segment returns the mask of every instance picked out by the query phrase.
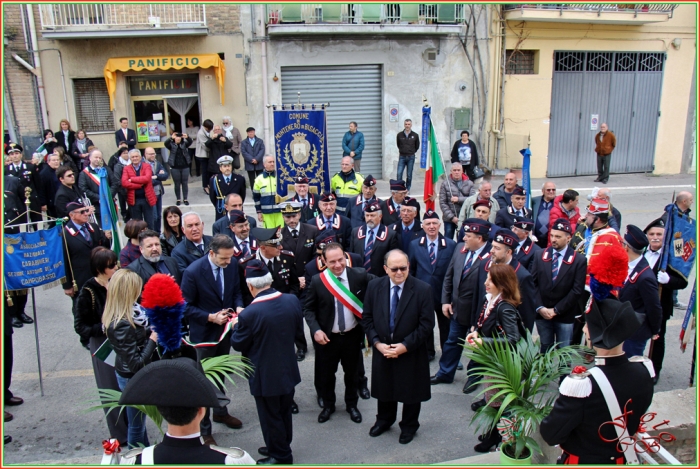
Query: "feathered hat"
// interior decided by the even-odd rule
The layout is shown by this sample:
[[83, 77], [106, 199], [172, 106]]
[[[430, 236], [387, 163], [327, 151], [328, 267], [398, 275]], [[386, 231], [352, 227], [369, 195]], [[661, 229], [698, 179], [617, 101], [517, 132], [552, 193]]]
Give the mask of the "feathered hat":
[[141, 306], [144, 308], [150, 324], [158, 335], [158, 343], [164, 348], [166, 353], [177, 351], [180, 347], [182, 336], [181, 326], [185, 305], [181, 290], [173, 278], [169, 275], [157, 273], [150, 278], [145, 285], [142, 295]]

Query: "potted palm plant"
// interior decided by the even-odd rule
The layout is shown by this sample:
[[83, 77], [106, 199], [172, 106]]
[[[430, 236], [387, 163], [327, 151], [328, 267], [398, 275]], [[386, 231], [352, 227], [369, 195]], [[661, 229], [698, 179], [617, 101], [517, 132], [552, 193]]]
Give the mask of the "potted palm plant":
[[[503, 437], [501, 452], [501, 463], [505, 465], [529, 465], [534, 452], [542, 454], [540, 447], [533, 437], [539, 425], [551, 410], [554, 401], [558, 395], [558, 389], [556, 385], [561, 377], [569, 373], [572, 367], [583, 363], [583, 356], [589, 350], [580, 346], [571, 346], [560, 348], [551, 348], [544, 353], [540, 353], [539, 338], [535, 342], [528, 330], [527, 336], [522, 338], [513, 346], [501, 341], [484, 342], [481, 346], [464, 343], [465, 355], [476, 362], [477, 366], [471, 370], [472, 375], [479, 377], [485, 385], [480, 395], [490, 391], [496, 391], [485, 406], [479, 408], [472, 417], [471, 424], [481, 433], [489, 432], [496, 426]], [[496, 407], [491, 405], [499, 402], [500, 406]]]

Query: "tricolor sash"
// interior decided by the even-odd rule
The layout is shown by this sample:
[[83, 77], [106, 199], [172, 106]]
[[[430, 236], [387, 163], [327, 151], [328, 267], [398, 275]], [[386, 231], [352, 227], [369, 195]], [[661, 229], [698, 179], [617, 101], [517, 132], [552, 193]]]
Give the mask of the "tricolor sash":
[[329, 269], [327, 269], [320, 274], [320, 278], [330, 293], [354, 314], [357, 318], [362, 319], [363, 303], [350, 291], [345, 287]]

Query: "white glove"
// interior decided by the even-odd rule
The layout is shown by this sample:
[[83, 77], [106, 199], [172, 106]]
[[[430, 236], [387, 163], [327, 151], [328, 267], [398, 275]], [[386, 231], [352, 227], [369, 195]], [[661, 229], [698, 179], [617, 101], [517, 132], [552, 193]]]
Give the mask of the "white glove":
[[670, 277], [667, 273], [663, 271], [659, 271], [657, 275], [657, 279], [659, 284], [666, 284], [670, 281]]

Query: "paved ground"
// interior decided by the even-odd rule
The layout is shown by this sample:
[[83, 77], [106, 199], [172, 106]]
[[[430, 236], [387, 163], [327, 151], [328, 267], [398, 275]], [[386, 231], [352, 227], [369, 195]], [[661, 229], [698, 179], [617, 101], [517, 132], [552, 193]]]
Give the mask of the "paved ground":
[[[35, 291], [44, 382], [44, 397], [40, 395], [34, 334], [32, 326], [14, 330], [15, 362], [12, 391], [26, 400], [24, 405], [7, 409], [14, 413], [14, 420], [4, 425], [5, 431], [15, 439], [3, 452], [3, 463], [80, 464], [99, 463], [102, 439], [109, 437], [101, 412], [84, 413], [96, 393], [89, 355], [81, 346], [74, 331], [69, 299], [58, 288], [45, 291], [40, 289]], [[351, 422], [341, 403], [329, 422], [318, 424], [316, 419], [319, 412], [313, 389], [313, 350], [300, 365], [302, 380], [295, 396], [302, 412], [294, 417], [295, 435], [292, 446], [296, 462], [304, 464], [430, 464], [472, 456], [476, 438], [468, 423], [473, 412], [468, 408], [475, 395], [465, 396], [461, 392], [466, 372], [458, 372], [455, 384], [434, 386], [432, 399], [423, 405], [420, 429], [414, 441], [406, 446], [398, 444], [399, 429], [395, 428], [378, 438], [370, 438], [367, 433], [374, 421], [376, 405], [375, 400], [360, 401], [359, 407], [364, 419], [360, 425]], [[613, 189], [613, 202], [623, 214], [623, 225], [632, 223], [642, 227], [660, 214], [675, 190], [695, 190], [695, 175], [653, 177], [638, 175], [613, 175], [608, 186]], [[231, 412], [245, 423], [242, 430], [230, 430], [219, 424], [213, 425], [218, 444], [242, 447], [256, 457], [256, 450], [263, 442], [253, 400], [246, 383], [236, 378], [237, 386], [228, 388], [232, 397]], [[669, 323], [667, 338], [667, 358], [657, 391], [687, 388], [693, 344], [684, 355], [680, 352], [677, 343], [683, 312], [677, 312]], [[198, 181], [193, 181], [190, 187], [191, 208], [203, 214], [208, 234], [214, 218], [213, 210]], [[587, 193], [594, 186], [592, 177], [554, 179], [560, 191], [571, 187]], [[379, 197], [388, 197], [388, 181], [379, 181]], [[166, 187], [165, 206], [174, 202], [173, 190]], [[422, 179], [416, 178], [413, 191], [416, 196], [422, 191]], [[687, 302], [690, 293], [689, 289], [680, 293], [680, 301]], [[153, 440], [159, 432], [150, 424], [149, 433]], [[246, 205], [246, 211], [253, 215], [252, 199]], [[365, 357], [365, 366], [369, 374], [371, 357]], [[338, 379], [338, 392], [342, 397], [342, 379]], [[533, 187], [539, 188], [543, 180], [532, 181]], [[431, 364], [431, 371], [437, 371], [437, 360]], [[26, 312], [32, 315], [31, 298]]]

